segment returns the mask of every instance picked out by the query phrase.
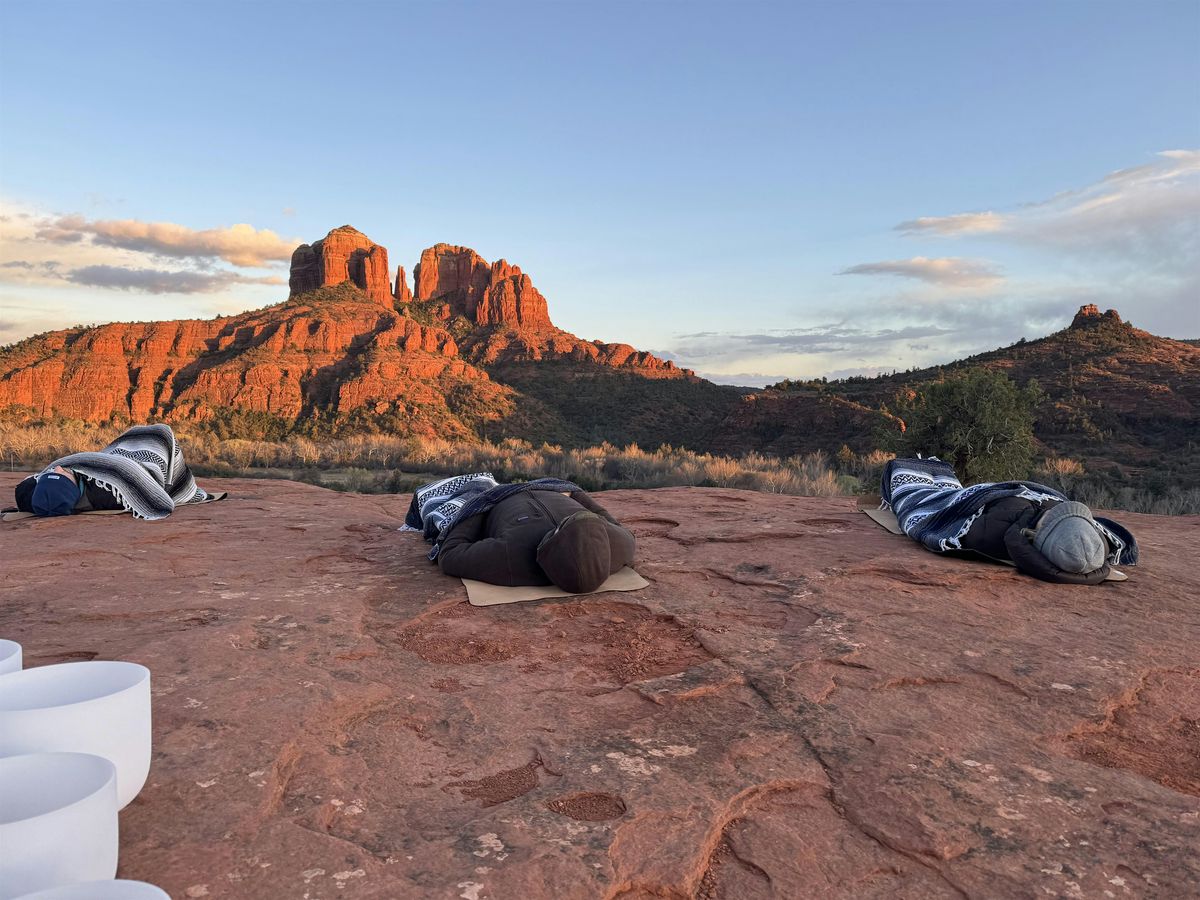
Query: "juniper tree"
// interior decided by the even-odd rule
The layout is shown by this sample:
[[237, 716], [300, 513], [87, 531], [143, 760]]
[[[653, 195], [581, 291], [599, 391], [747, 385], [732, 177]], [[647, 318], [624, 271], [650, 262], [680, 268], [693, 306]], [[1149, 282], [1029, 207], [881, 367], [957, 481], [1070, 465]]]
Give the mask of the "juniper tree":
[[1029, 476], [1034, 454], [1033, 417], [1041, 393], [1035, 381], [1030, 381], [1023, 389], [1003, 373], [987, 369], [976, 370], [922, 386], [911, 396], [901, 398], [896, 412], [905, 423], [905, 430], [894, 439], [897, 451], [905, 455], [935, 456], [952, 465], [964, 483], [1024, 479]]

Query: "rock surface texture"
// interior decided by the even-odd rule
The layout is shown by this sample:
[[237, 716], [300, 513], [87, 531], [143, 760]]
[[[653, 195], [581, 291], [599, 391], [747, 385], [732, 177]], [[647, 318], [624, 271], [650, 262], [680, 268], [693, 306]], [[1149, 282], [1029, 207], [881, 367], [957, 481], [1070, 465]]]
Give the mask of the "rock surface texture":
[[520, 268], [502, 259], [490, 264], [471, 249], [447, 244], [438, 244], [423, 251], [420, 261], [414, 270], [417, 301], [443, 300], [448, 304], [450, 314], [459, 315], [478, 325], [505, 326], [523, 330], [555, 330], [550, 320], [546, 300], [533, 285], [529, 276], [522, 273]]
[[[645, 591], [482, 609], [468, 606], [461, 583], [437, 574], [418, 535], [398, 533], [408, 497], [343, 495], [291, 482], [210, 480], [232, 497], [152, 524], [111, 516], [0, 524], [5, 558], [0, 633], [23, 643], [28, 666], [87, 659], [134, 659], [153, 671], [154, 761], [146, 789], [121, 815], [121, 876], [156, 881], [176, 898], [676, 898], [1185, 897], [1200, 885], [1200, 680], [1198, 519], [1121, 515], [1139, 536], [1145, 561], [1124, 584], [1093, 588], [1044, 585], [997, 566], [940, 558], [878, 528], [847, 500], [792, 498], [716, 489], [606, 492], [600, 499], [637, 534]], [[8, 497], [20, 475], [3, 474], [0, 489]]]
[[329, 232], [325, 238], [298, 247], [293, 253], [289, 285], [292, 297], [325, 286], [335, 286], [348, 280], [361, 289], [371, 300], [390, 308], [394, 299], [386, 248], [375, 243], [351, 226], [345, 225]]

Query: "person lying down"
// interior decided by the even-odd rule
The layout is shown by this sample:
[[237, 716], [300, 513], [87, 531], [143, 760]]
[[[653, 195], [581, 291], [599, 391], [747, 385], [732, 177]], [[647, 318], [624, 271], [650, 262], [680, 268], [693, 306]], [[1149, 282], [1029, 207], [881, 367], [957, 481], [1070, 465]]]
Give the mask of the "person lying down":
[[41, 472], [18, 483], [14, 492], [18, 510], [40, 516], [59, 516], [97, 510], [125, 510], [142, 519], [153, 520], [165, 518], [179, 505], [207, 500], [209, 495], [197, 485], [169, 426], [158, 424], [131, 427], [100, 452], [75, 453], [54, 461]]
[[1124, 580], [1125, 576], [1111, 567], [1117, 565], [1134, 566], [1138, 558], [1137, 542], [1129, 531], [1112, 520], [1094, 517], [1086, 505], [1071, 501], [1055, 489], [1033, 482], [980, 483], [964, 489], [950, 465], [932, 457], [924, 459], [894, 459], [885, 466], [880, 487], [884, 506], [892, 508], [902, 531], [932, 552], [961, 553], [1014, 565], [1020, 572], [1048, 582], [1093, 585], [1108, 580]]
[[415, 492], [405, 526], [412, 530], [419, 528], [435, 543], [430, 555], [444, 574], [505, 586], [553, 584], [570, 594], [594, 592], [613, 574], [634, 561], [636, 546], [635, 536], [576, 484], [555, 479], [541, 479], [521, 484], [498, 485], [488, 473], [477, 473], [428, 484]]

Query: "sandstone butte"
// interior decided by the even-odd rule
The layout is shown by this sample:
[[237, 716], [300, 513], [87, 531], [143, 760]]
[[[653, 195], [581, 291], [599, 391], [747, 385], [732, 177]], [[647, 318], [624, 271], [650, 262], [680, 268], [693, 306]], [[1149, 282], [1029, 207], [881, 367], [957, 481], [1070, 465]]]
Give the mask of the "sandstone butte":
[[[206, 420], [221, 408], [270, 413], [290, 420], [315, 414], [392, 413], [410, 425], [413, 432], [463, 437], [469, 430], [448, 411], [446, 397], [457, 390], [487, 409], [502, 408], [514, 392], [492, 380], [483, 365], [555, 359], [598, 366], [651, 379], [696, 379], [692, 372], [627, 345], [583, 340], [551, 324], [546, 300], [520, 268], [502, 260], [489, 264], [470, 249], [441, 243], [424, 251], [414, 271], [415, 295], [401, 265], [392, 281], [386, 249], [347, 225], [293, 252], [288, 301], [235, 316], [212, 319], [109, 324], [51, 332], [13, 345], [0, 356], [0, 409], [18, 405], [42, 416], [54, 415], [89, 421]], [[410, 310], [415, 301], [432, 308], [435, 321], [420, 321]], [[448, 329], [454, 320], [464, 325], [467, 347], [459, 344]]]
[[[1200, 622], [1199, 519], [1119, 514], [1137, 532], [1145, 558], [1126, 583], [1093, 588], [1044, 585], [1001, 567], [937, 557], [876, 527], [847, 500], [783, 497], [714, 488], [605, 492], [601, 500], [637, 533], [645, 591], [484, 609], [468, 606], [461, 583], [438, 574], [418, 536], [398, 532], [408, 497], [342, 494], [284, 481], [211, 480], [231, 498], [151, 524], [113, 516], [0, 524], [5, 559], [0, 632], [23, 643], [29, 666], [88, 659], [133, 659], [153, 671], [154, 759], [146, 789], [121, 815], [121, 876], [158, 882], [175, 898], [465, 898], [469, 900], [560, 898], [1176, 898], [1196, 896], [1200, 878]], [[0, 490], [9, 495], [20, 474], [3, 474]]]

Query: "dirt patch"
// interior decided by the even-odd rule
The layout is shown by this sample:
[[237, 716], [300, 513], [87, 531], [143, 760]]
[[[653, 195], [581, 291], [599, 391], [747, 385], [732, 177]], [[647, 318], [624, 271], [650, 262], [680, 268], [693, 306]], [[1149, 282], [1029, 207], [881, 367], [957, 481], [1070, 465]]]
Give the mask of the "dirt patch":
[[576, 820], [585, 821], [606, 821], [618, 818], [626, 813], [626, 806], [623, 800], [617, 796], [605, 793], [584, 792], [560, 797], [548, 801], [546, 805], [552, 811]]
[[464, 665], [499, 662], [523, 655], [527, 648], [526, 643], [513, 634], [507, 635], [490, 619], [479, 616], [470, 616], [463, 608], [467, 604], [458, 604], [437, 611], [395, 632], [395, 641], [404, 649], [414, 653], [427, 662], [454, 665]]
[[622, 684], [674, 674], [713, 658], [700, 644], [691, 630], [672, 616], [655, 613], [637, 604], [606, 601], [577, 601], [555, 606], [547, 637], [550, 642], [561, 642], [561, 646], [570, 647], [585, 667], [601, 677]]
[[538, 786], [537, 770], [543, 765], [540, 759], [535, 759], [526, 765], [492, 774], [475, 781], [467, 781], [453, 782], [446, 785], [444, 789], [459, 788], [464, 798], [479, 800], [482, 808], [486, 808], [510, 801], [530, 792]]
[[1128, 695], [1115, 699], [1105, 721], [1099, 726], [1087, 725], [1067, 737], [1068, 751], [1077, 758], [1101, 766], [1131, 770], [1176, 791], [1200, 796], [1200, 677], [1200, 670], [1165, 670], [1147, 674], [1139, 686]]

